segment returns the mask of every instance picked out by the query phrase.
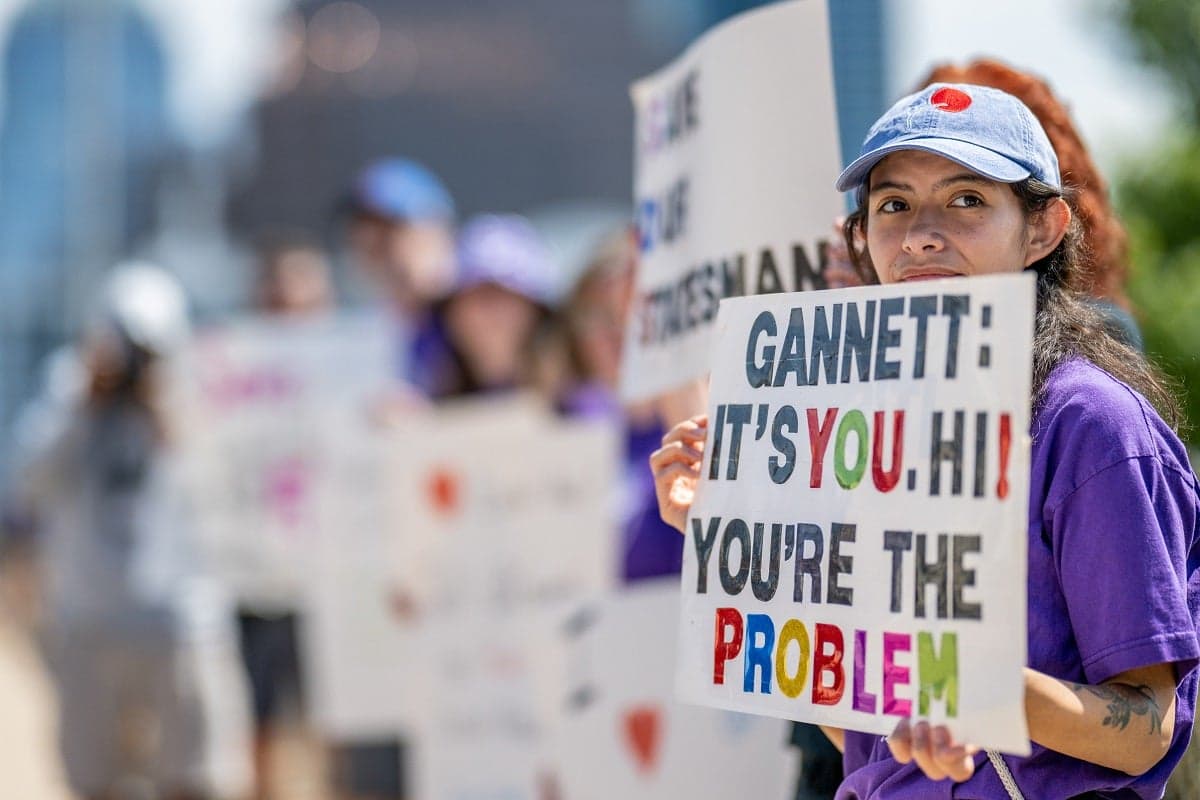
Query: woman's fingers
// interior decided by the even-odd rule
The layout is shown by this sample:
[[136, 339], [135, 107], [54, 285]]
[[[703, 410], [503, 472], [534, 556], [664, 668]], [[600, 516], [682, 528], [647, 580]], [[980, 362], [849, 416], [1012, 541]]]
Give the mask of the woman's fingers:
[[917, 722], [912, 729], [912, 759], [928, 778], [935, 781], [941, 780], [947, 777], [946, 773], [934, 756], [932, 744], [931, 728], [927, 722]]
[[887, 740], [890, 750], [899, 763], [915, 763], [927, 777], [934, 781], [948, 779], [959, 782], [969, 779], [974, 773], [974, 754], [979, 750], [971, 746], [956, 743], [945, 726], [931, 726], [926, 722], [911, 724], [906, 720], [901, 720], [893, 733]]
[[696, 484], [698, 480], [698, 468], [682, 463], [672, 463], [655, 472], [655, 490], [661, 518], [667, 523], [681, 532], [685, 531], [687, 514], [693, 502]]
[[703, 458], [704, 443], [707, 432], [707, 419], [705, 415], [697, 415], [674, 426], [663, 438], [663, 446], [650, 455], [649, 464], [654, 478], [656, 494], [660, 515], [665, 522], [681, 531], [685, 530], [687, 514], [693, 500]]
[[933, 732], [933, 755], [938, 764], [950, 779], [956, 782], [965, 781], [973, 775], [974, 769], [974, 762], [973, 755], [978, 749], [954, 742], [948, 729], [943, 726], [937, 726]]
[[697, 470], [704, 456], [701, 451], [682, 442], [670, 442], [651, 454], [650, 459], [651, 470], [657, 475], [660, 470], [673, 463], [683, 463], [696, 466]]
[[912, 760], [912, 733], [910, 724], [907, 719], [901, 719], [897, 724], [893, 732], [886, 740], [894, 758], [900, 763], [907, 764]]
[[703, 444], [707, 434], [707, 415], [699, 415], [674, 425], [664, 436], [662, 442], [664, 446], [676, 442], [683, 442], [691, 444]]

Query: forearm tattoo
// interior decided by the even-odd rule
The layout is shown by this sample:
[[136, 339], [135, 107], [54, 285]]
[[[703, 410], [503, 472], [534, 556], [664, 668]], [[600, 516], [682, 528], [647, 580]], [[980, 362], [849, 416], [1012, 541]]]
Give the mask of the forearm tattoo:
[[1152, 689], [1145, 685], [1113, 684], [1091, 685], [1071, 683], [1075, 693], [1085, 691], [1107, 702], [1108, 715], [1102, 722], [1102, 726], [1111, 726], [1124, 732], [1131, 720], [1131, 716], [1147, 717], [1149, 724], [1148, 734], [1153, 735], [1162, 731], [1162, 714]]

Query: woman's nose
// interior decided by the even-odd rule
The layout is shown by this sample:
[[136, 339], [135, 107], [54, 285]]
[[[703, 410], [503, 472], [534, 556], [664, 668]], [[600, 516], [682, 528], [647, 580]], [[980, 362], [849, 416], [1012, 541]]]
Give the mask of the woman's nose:
[[903, 243], [903, 249], [911, 255], [925, 254], [938, 252], [943, 249], [945, 242], [935, 221], [926, 216], [922, 215], [916, 218], [907, 230]]

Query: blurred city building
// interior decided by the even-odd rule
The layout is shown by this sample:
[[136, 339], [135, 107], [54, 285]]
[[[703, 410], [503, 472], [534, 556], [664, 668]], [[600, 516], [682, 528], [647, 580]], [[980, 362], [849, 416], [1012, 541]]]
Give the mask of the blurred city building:
[[26, 6], [13, 20], [3, 50], [3, 126], [0, 130], [0, 285], [5, 300], [0, 325], [0, 407], [6, 427], [15, 406], [26, 395], [38, 361], [70, 333], [99, 270], [119, 257], [154, 225], [156, 175], [174, 144], [165, 109], [166, 59], [156, 31], [134, 6], [114, 3], [42, 2]]

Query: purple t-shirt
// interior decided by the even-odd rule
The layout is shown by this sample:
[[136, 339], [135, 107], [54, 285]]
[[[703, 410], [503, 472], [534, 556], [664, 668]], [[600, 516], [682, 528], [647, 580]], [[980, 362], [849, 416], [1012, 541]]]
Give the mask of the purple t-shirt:
[[[1158, 798], [1187, 745], [1193, 724], [1200, 657], [1196, 621], [1200, 614], [1200, 548], [1197, 544], [1200, 512], [1196, 479], [1182, 444], [1141, 395], [1085, 360], [1075, 359], [1058, 366], [1050, 376], [1032, 424], [1031, 482], [1028, 540], [1028, 655], [1030, 667], [1061, 679], [1094, 685], [1132, 668], [1174, 662], [1178, 681], [1174, 733], [1170, 752], [1146, 774], [1134, 777], [1050, 751], [1034, 743], [1029, 758], [1004, 757], [1025, 797], [1052, 800], [1097, 791], [1107, 798]], [[837, 799], [971, 798], [1003, 800], [1009, 796], [983, 752], [976, 757], [976, 773], [965, 783], [930, 782], [914, 764], [899, 765], [880, 736], [847, 731], [844, 764], [847, 775]], [[1148, 725], [1144, 717], [1135, 717], [1130, 725]]]

